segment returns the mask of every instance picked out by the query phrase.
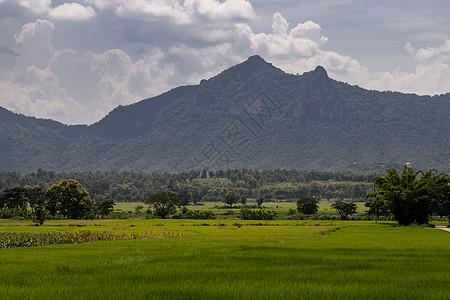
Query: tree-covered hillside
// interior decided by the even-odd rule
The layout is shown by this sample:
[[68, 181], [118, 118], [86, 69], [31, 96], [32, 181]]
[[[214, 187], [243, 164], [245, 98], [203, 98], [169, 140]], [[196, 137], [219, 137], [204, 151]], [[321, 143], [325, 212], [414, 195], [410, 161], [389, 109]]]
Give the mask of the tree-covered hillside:
[[419, 169], [437, 168], [440, 172], [450, 172], [450, 121], [450, 93], [438, 96], [421, 96], [391, 92], [370, 91], [330, 79], [322, 66], [301, 75], [286, 74], [256, 55], [246, 61], [194, 86], [179, 87], [161, 95], [127, 106], [119, 106], [99, 122], [89, 126], [66, 126], [56, 122], [25, 117], [0, 109], [0, 170], [28, 172], [41, 168], [59, 171], [93, 171], [122, 170], [171, 172], [194, 169], [216, 170], [229, 168], [342, 170], [368, 173], [376, 172], [410, 163], [412, 167]]

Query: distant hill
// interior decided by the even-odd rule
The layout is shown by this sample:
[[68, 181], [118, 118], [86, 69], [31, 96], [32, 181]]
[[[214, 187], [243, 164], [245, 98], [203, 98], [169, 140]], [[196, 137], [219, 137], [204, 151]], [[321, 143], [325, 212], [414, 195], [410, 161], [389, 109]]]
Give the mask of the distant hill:
[[224, 71], [211, 79], [201, 81], [199, 85], [179, 87], [158, 96], [127, 106], [119, 106], [98, 122], [89, 126], [67, 126], [55, 121], [25, 117], [0, 108], [0, 170], [11, 170], [23, 172], [35, 171], [39, 168], [58, 171], [120, 170], [151, 171], [178, 171], [192, 169], [246, 168], [263, 169], [306, 169], [366, 172], [380, 172], [389, 167], [398, 167], [406, 163], [417, 169], [435, 168], [442, 172], [450, 172], [450, 94], [430, 97], [394, 92], [371, 91], [330, 79], [325, 69], [319, 66], [313, 71], [298, 75], [287, 74], [258, 56], [252, 56], [246, 61]]

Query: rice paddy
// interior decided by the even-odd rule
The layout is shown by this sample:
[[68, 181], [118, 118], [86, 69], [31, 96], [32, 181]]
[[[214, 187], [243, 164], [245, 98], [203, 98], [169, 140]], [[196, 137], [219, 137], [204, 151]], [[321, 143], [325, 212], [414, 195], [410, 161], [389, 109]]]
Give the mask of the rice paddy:
[[344, 221], [292, 221], [192, 220], [50, 221], [41, 227], [31, 226], [31, 221], [0, 221], [0, 232], [71, 233], [86, 231], [116, 234], [154, 234], [163, 238], [95, 242], [20, 248], [0, 249], [0, 294], [2, 299], [123, 299], [149, 298], [154, 299], [448, 299], [450, 291], [450, 234], [444, 231], [420, 227], [395, 227], [390, 222]]

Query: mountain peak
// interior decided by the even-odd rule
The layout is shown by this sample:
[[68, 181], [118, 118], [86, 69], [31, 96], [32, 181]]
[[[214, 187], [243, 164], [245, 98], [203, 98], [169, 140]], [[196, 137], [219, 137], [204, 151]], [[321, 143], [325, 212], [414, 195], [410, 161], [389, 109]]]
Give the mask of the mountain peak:
[[265, 61], [262, 57], [258, 55], [253, 55], [255, 56], [250, 56], [246, 61], [241, 64], [242, 65], [252, 70], [256, 70], [269, 66], [273, 66], [273, 65]]
[[327, 72], [324, 67], [323, 67], [319, 65], [320, 66], [317, 66], [313, 72], [316, 76], [320, 76], [322, 77], [329, 78]]
[[267, 63], [261, 56], [257, 55], [252, 55], [254, 56], [250, 56], [247, 60], [249, 62], [259, 63], [263, 63], [267, 64]]

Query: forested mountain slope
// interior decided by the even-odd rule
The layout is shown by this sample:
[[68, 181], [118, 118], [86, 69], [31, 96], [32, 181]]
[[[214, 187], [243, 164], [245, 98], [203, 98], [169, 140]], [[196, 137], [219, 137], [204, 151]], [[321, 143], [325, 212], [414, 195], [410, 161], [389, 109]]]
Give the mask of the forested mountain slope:
[[441, 172], [450, 172], [450, 121], [450, 94], [430, 97], [392, 92], [371, 91], [330, 79], [324, 68], [318, 67], [313, 71], [298, 75], [287, 74], [256, 55], [246, 61], [194, 86], [179, 87], [161, 95], [127, 106], [119, 106], [99, 122], [89, 126], [67, 126], [57, 122], [25, 117], [0, 108], [0, 170], [34, 171], [40, 168], [58, 171], [114, 170], [175, 171], [193, 169], [220, 169], [229, 168], [347, 170], [361, 172], [375, 172], [409, 163], [416, 169], [436, 168]]

